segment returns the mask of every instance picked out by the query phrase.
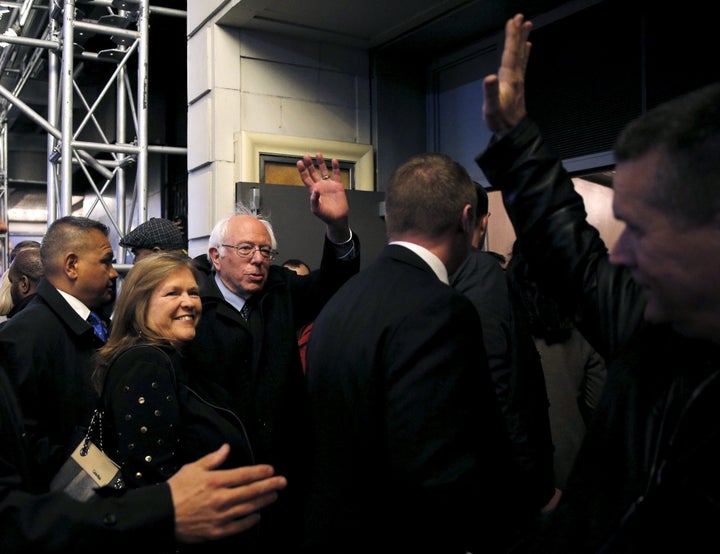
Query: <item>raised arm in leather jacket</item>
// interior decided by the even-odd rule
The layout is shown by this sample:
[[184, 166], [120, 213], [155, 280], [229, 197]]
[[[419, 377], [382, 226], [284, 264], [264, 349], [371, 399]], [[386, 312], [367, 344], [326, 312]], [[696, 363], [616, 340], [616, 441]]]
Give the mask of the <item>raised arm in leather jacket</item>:
[[668, 327], [642, 322], [645, 300], [627, 268], [610, 265], [607, 249], [596, 230], [587, 223], [583, 202], [557, 157], [545, 144], [536, 125], [526, 117], [508, 134], [493, 143], [476, 159], [493, 186], [502, 189], [504, 202], [523, 252], [545, 286], [578, 314], [580, 331], [608, 362], [608, 382], [559, 507], [537, 551], [554, 552], [581, 554], [588, 552], [620, 553], [668, 550], [705, 552], [720, 550], [720, 537], [714, 530], [720, 518], [720, 482], [717, 470], [720, 465], [720, 378], [720, 351], [715, 343], [685, 338]]

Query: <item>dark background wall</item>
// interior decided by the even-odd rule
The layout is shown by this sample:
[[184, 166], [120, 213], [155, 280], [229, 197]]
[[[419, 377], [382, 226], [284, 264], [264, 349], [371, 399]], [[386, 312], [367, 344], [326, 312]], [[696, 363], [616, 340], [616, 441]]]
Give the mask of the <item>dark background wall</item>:
[[[602, 174], [610, 168], [612, 144], [620, 129], [635, 116], [663, 101], [713, 81], [720, 80], [720, 64], [713, 62], [717, 49], [712, 19], [702, 16], [699, 2], [690, 0], [681, 7], [606, 0], [573, 11], [537, 17], [531, 37], [533, 45], [527, 76], [528, 110], [563, 159], [583, 162], [572, 164], [574, 174]], [[440, 51], [430, 57], [425, 46], [390, 45], [369, 53], [372, 60], [373, 130], [377, 189], [382, 192], [392, 171], [410, 156], [425, 151], [443, 151], [465, 164], [471, 172], [478, 171], [473, 159], [488, 143], [482, 120], [482, 78], [498, 68], [502, 36], [501, 32], [452, 52]], [[263, 210], [271, 214], [277, 233], [281, 260], [291, 257], [305, 258], [313, 267], [320, 263], [323, 227], [309, 212], [307, 195], [302, 188], [263, 185]], [[384, 222], [377, 213], [382, 194], [350, 191], [351, 224], [359, 233], [363, 246], [363, 266], [371, 261], [385, 244]]]
[[[311, 213], [308, 193], [304, 187], [285, 185], [274, 185], [255, 183], [237, 183], [236, 188], [236, 201], [240, 201], [247, 205], [251, 187], [259, 187], [261, 196], [260, 211], [271, 219], [278, 244], [279, 255], [274, 263], [280, 264], [288, 258], [298, 258], [308, 263], [311, 269], [319, 268], [321, 258], [326, 225]], [[385, 193], [354, 190], [348, 190], [347, 194], [350, 211], [349, 221], [351, 229], [358, 235], [361, 245], [361, 267], [365, 267], [375, 259], [386, 242], [384, 218], [380, 215]]]
[[[579, 164], [577, 171], [589, 172], [609, 168], [596, 165], [595, 155], [610, 152], [615, 138], [624, 125], [641, 113], [663, 101], [720, 79], [720, 64], [714, 62], [718, 51], [716, 26], [704, 3], [696, 0], [675, 4], [627, 0], [604, 0], [573, 11], [562, 8], [532, 18], [534, 25], [530, 38], [533, 44], [527, 73], [528, 111], [540, 125], [548, 141], [565, 160], [588, 157], [588, 161]], [[487, 143], [482, 124], [482, 78], [498, 69], [502, 43], [502, 31], [452, 52], [438, 52], [434, 58], [389, 46], [373, 52], [375, 127], [377, 155], [377, 186], [382, 190], [390, 172], [411, 155], [424, 150], [447, 152], [472, 170], [475, 156]]]

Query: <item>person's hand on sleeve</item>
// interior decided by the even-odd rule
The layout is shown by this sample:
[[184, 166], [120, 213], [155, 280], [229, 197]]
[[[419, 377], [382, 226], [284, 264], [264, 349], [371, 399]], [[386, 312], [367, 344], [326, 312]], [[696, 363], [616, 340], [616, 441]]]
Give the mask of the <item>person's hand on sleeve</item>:
[[194, 543], [226, 537], [249, 529], [257, 524], [261, 517], [258, 510], [276, 501], [278, 494], [288, 484], [283, 476], [274, 476], [274, 469], [268, 465], [244, 466], [226, 470], [217, 470], [229, 453], [229, 447], [226, 443], [219, 449], [190, 464], [186, 464], [168, 480], [175, 512], [175, 536], [178, 541], [184, 543]]

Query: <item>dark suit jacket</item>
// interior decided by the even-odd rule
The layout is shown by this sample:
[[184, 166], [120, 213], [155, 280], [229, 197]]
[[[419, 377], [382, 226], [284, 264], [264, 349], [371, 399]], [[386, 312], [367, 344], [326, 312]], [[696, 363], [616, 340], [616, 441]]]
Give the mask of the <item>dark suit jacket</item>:
[[47, 483], [80, 440], [97, 402], [97, 395], [92, 386], [90, 377], [94, 367], [92, 356], [102, 344], [95, 336], [92, 327], [78, 315], [53, 286], [44, 279], [39, 283], [36, 295], [25, 308], [10, 319], [0, 329], [0, 361], [17, 390], [33, 457], [43, 469], [42, 482]]
[[501, 464], [506, 464], [508, 446], [500, 411], [489, 376], [479, 316], [468, 298], [440, 281], [423, 259], [401, 245], [388, 245], [377, 261], [354, 277], [335, 294], [317, 318], [310, 337], [307, 372], [313, 430], [312, 482], [306, 521], [307, 552], [369, 552], [381, 549], [398, 552], [463, 552], [470, 551], [497, 552], [502, 511], [497, 487], [504, 483]]
[[291, 545], [298, 540], [291, 527], [301, 525], [300, 501], [305, 480], [307, 459], [307, 397], [296, 332], [304, 325], [312, 321], [325, 303], [342, 284], [360, 269], [360, 243], [354, 234], [356, 257], [350, 260], [338, 260], [334, 246], [326, 238], [321, 267], [307, 276], [301, 276], [280, 266], [271, 266], [268, 278], [262, 290], [249, 299], [253, 307], [248, 324], [243, 320], [238, 311], [226, 302], [209, 271], [201, 287], [203, 310], [196, 337], [186, 350], [192, 384], [207, 398], [229, 407], [245, 422], [257, 463], [271, 463], [277, 473], [288, 478], [288, 487], [281, 493], [277, 502], [264, 514], [261, 526], [270, 545], [280, 541]]

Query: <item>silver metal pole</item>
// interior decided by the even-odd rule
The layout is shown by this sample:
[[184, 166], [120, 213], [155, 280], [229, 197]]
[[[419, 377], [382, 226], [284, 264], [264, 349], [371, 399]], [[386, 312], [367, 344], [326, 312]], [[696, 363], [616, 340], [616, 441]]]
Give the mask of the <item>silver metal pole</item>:
[[[126, 154], [122, 152], [118, 152], [116, 157], [119, 167], [116, 173], [115, 181], [116, 185], [116, 211], [120, 237], [124, 236], [130, 229], [131, 222], [127, 221], [125, 196], [126, 192], [126, 172], [124, 168], [124, 162], [126, 158]], [[126, 120], [127, 116], [126, 103], [126, 98], [127, 90], [125, 81], [127, 74], [127, 68], [124, 63], [116, 78], [116, 138], [119, 143], [126, 144]], [[118, 261], [125, 264], [125, 247], [118, 246], [119, 252]], [[119, 46], [120, 51], [125, 52], [126, 46]]]
[[[95, 150], [116, 151], [120, 148], [124, 148], [126, 152], [132, 152], [137, 151], [137, 147], [129, 145], [124, 147], [119, 145], [114, 146], [102, 143], [97, 143], [78, 141], [76, 142], [72, 141], [72, 136], [68, 139], [64, 138], [62, 131], [54, 127], [46, 120], [21, 100], [14, 95], [0, 84], [0, 95], [10, 101], [16, 107], [29, 117], [39, 126], [59, 140], [61, 140], [63, 145], [67, 142], [71, 146], [77, 148], [88, 147]], [[76, 150], [75, 153], [78, 157], [90, 165], [99, 172], [107, 179], [112, 178], [112, 173], [108, 170], [92, 156], [83, 150]]]
[[[1, 149], [0, 170], [0, 218], [6, 225], [9, 223], [8, 212], [8, 167], [7, 163], [8, 151], [8, 131], [7, 118], [2, 122], [2, 128], [0, 132]], [[0, 242], [2, 246], [2, 258], [1, 260], [3, 272], [7, 270], [9, 265], [10, 244], [9, 235], [9, 231], [0, 233]]]
[[148, 134], [147, 130], [148, 112], [148, 58], [149, 0], [142, 0], [141, 7], [138, 11], [138, 27], [140, 34], [138, 53], [138, 88], [137, 92], [138, 144], [140, 149], [137, 160], [137, 167], [136, 188], [138, 192], [138, 219], [140, 223], [147, 221], [147, 187], [148, 165]]
[[63, 15], [63, 36], [62, 55], [61, 88], [62, 107], [61, 114], [61, 168], [59, 214], [61, 217], [72, 214], [72, 166], [73, 108], [73, 60], [74, 38], [74, 22], [75, 0], [65, 0]]
[[[57, 179], [56, 164], [51, 160], [55, 152], [56, 139], [52, 133], [48, 133], [47, 138], [47, 167], [46, 171], [47, 189], [47, 222], [49, 226], [55, 220], [57, 215]], [[48, 102], [47, 115], [49, 124], [53, 127], [57, 129], [58, 121], [58, 87], [60, 67], [60, 59], [56, 50], [48, 50]], [[50, 20], [50, 35], [54, 40], [59, 38], [58, 25], [54, 20]]]

